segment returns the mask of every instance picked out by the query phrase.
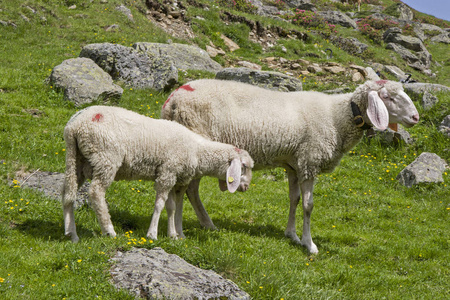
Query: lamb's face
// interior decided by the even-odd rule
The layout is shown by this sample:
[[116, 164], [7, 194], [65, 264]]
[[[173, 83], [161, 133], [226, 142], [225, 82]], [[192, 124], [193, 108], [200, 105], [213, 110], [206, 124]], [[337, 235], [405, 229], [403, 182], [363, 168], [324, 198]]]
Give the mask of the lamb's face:
[[253, 161], [246, 151], [241, 156], [241, 176], [240, 183], [238, 189], [238, 191], [244, 192], [245, 191], [249, 188], [252, 177], [252, 169], [254, 165]]
[[379, 96], [385, 105], [389, 113], [389, 123], [399, 123], [408, 128], [413, 126], [418, 123], [419, 119], [419, 115], [417, 110], [409, 96], [405, 93], [401, 85], [393, 82], [389, 82], [381, 88], [378, 92]]
[[226, 191], [227, 190], [231, 192], [239, 191], [244, 192], [249, 188], [252, 177], [252, 170], [254, 163], [247, 151], [236, 148], [234, 149], [238, 154], [238, 156], [229, 161], [226, 172], [225, 180], [219, 178], [219, 186], [222, 191]]

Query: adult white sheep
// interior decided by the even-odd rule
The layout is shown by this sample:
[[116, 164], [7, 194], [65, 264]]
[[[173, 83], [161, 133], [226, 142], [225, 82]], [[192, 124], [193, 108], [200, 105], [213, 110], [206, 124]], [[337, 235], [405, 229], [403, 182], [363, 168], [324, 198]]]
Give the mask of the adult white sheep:
[[[364, 130], [373, 126], [383, 130], [387, 128], [389, 122], [402, 124], [409, 128], [418, 122], [419, 116], [416, 108], [399, 83], [388, 81], [367, 82], [356, 89], [354, 93], [335, 95], [329, 95], [317, 92], [277, 92], [237, 82], [216, 80], [197, 80], [189, 83], [174, 91], [163, 106], [161, 116], [166, 119], [177, 121], [194, 131], [213, 140], [232, 144], [247, 150], [255, 161], [255, 169], [278, 167], [284, 167], [288, 172], [290, 206], [289, 217], [285, 234], [295, 242], [303, 245], [312, 253], [317, 253], [318, 249], [312, 240], [310, 232], [310, 216], [313, 209], [313, 192], [314, 178], [321, 173], [333, 171], [343, 156], [347, 152], [362, 138]], [[187, 194], [196, 211], [202, 225], [206, 227], [215, 228], [202, 205], [198, 193], [198, 179], [188, 186]], [[300, 197], [302, 193], [304, 215], [302, 240], [298, 238], [296, 231], [295, 214]]]
[[246, 151], [227, 144], [216, 142], [206, 139], [177, 123], [165, 120], [155, 120], [118, 107], [92, 106], [77, 113], [70, 119], [63, 132], [66, 143], [66, 170], [63, 191], [63, 207], [65, 227], [65, 234], [75, 242], [79, 240], [76, 232], [73, 208], [77, 189], [87, 178], [92, 179], [89, 191], [90, 204], [96, 213], [103, 235], [116, 236], [110, 217], [105, 199], [105, 192], [112, 181], [124, 179], [132, 180], [139, 179], [155, 181], [156, 199], [154, 211], [147, 237], [156, 239], [160, 214], [165, 204], [168, 214], [168, 235], [172, 237], [183, 236], [181, 219], [183, 196], [188, 185], [193, 179], [205, 176], [218, 177], [222, 190], [227, 189], [231, 192], [247, 190], [252, 176], [253, 161]]

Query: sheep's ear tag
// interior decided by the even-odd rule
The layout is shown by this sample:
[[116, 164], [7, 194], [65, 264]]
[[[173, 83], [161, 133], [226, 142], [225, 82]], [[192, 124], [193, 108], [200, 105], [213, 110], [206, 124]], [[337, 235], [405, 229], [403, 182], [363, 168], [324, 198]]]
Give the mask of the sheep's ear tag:
[[226, 185], [227, 183], [227, 188], [229, 192], [234, 193], [238, 188], [240, 184], [241, 170], [241, 163], [239, 159], [233, 159], [231, 162], [229, 167], [228, 167], [226, 176], [227, 180]]

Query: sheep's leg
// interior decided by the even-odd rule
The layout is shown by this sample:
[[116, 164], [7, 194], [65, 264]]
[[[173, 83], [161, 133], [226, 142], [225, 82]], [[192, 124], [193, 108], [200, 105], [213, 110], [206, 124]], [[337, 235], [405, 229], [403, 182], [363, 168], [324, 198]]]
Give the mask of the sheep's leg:
[[97, 216], [101, 229], [103, 235], [108, 235], [112, 237], [116, 237], [116, 233], [112, 224], [111, 219], [105, 197], [106, 190], [112, 181], [112, 179], [110, 179], [106, 182], [98, 177], [94, 177], [91, 183], [91, 186], [89, 190], [89, 195], [90, 203]]
[[285, 236], [291, 239], [295, 243], [300, 244], [301, 242], [296, 232], [296, 211], [300, 198], [300, 188], [297, 175], [294, 170], [288, 170], [289, 191], [290, 205], [289, 215], [287, 227], [285, 232]]
[[63, 212], [65, 227], [65, 235], [69, 237], [71, 237], [71, 241], [75, 243], [79, 242], [79, 238], [76, 232], [75, 220], [74, 215], [74, 202], [64, 202], [63, 208]]
[[302, 237], [301, 244], [307, 248], [310, 253], [314, 254], [318, 254], [318, 249], [312, 240], [310, 229], [310, 219], [313, 208], [313, 192], [314, 182], [313, 178], [305, 181], [300, 184], [302, 194], [303, 206], [303, 232]]
[[151, 239], [157, 239], [158, 224], [159, 222], [160, 215], [165, 205], [165, 203], [168, 198], [168, 194], [167, 190], [162, 192], [157, 192], [154, 211], [153, 214], [151, 221], [150, 226], [147, 233], [147, 237]]
[[175, 204], [176, 193], [173, 189], [169, 194], [166, 202], [165, 205], [168, 217], [168, 236], [173, 238], [176, 239], [177, 237], [177, 231], [175, 227], [175, 216], [176, 202]]
[[65, 235], [72, 238], [70, 239], [75, 243], [79, 241], [79, 238], [76, 232], [76, 229], [74, 213], [74, 202], [76, 201], [77, 193], [78, 188], [82, 185], [85, 179], [84, 175], [80, 171], [81, 165], [77, 151], [76, 145], [75, 147], [73, 141], [72, 144], [68, 144], [67, 148], [66, 165], [66, 169], [64, 182], [62, 190], [62, 199], [63, 213], [65, 228]]
[[184, 198], [184, 193], [186, 192], [187, 188], [188, 187], [182, 187], [175, 195], [176, 206], [175, 219], [175, 226], [178, 237], [182, 238], [186, 238], [183, 232], [182, 221], [182, 217]]
[[200, 199], [199, 193], [199, 189], [200, 179], [195, 179], [193, 180], [192, 180], [187, 189], [186, 193], [191, 204], [192, 205], [201, 225], [202, 226], [208, 229], [210, 229], [215, 230], [216, 228], [209, 216]]

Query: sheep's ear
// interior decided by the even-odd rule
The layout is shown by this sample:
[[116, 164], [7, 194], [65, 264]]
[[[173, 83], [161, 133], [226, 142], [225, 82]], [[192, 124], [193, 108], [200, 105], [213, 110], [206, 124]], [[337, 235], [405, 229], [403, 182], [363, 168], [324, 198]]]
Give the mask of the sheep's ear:
[[241, 161], [238, 159], [233, 159], [228, 169], [227, 168], [226, 181], [227, 187], [229, 192], [234, 193], [238, 188], [240, 184], [241, 174]]
[[384, 130], [388, 127], [389, 121], [389, 114], [387, 109], [383, 102], [376, 91], [370, 91], [368, 94], [368, 103], [367, 114], [370, 120], [375, 127], [380, 130]]

